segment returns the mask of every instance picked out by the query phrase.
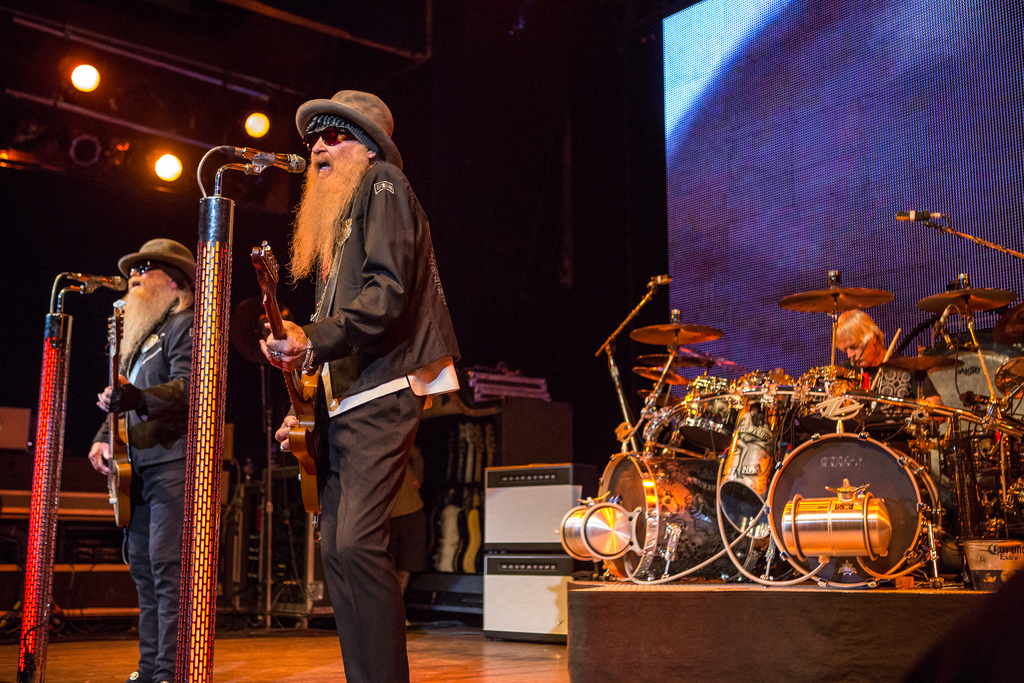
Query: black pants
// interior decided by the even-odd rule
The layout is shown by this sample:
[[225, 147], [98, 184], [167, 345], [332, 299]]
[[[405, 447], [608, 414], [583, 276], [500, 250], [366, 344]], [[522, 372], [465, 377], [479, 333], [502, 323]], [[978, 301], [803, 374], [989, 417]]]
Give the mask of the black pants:
[[155, 681], [173, 681], [175, 677], [177, 628], [178, 629], [186, 468], [185, 459], [139, 468], [133, 472], [132, 485], [133, 510], [128, 533], [128, 552], [130, 572], [137, 586], [139, 602], [139, 641], [140, 657], [138, 667], [144, 680], [150, 677]]
[[404, 604], [393, 559], [387, 552], [390, 513], [397, 498], [425, 402], [407, 388], [371, 401], [330, 419], [329, 433], [332, 474], [325, 484], [321, 502], [322, 555], [326, 581], [334, 612], [347, 682], [352, 683], [403, 683], [409, 681]]

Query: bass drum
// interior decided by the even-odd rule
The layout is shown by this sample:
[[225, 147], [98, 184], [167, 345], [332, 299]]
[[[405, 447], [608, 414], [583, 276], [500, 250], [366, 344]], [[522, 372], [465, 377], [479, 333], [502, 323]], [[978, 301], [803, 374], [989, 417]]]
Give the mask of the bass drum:
[[[633, 516], [630, 548], [621, 558], [605, 561], [605, 567], [614, 575], [626, 579], [630, 574], [642, 579], [659, 579], [694, 567], [724, 549], [716, 517], [716, 482], [718, 467], [717, 461], [691, 458], [644, 457], [633, 454], [614, 455], [602, 475], [600, 493], [609, 503], [617, 503]], [[715, 562], [691, 575], [702, 577], [718, 577], [732, 567], [727, 555]]]
[[[859, 583], [879, 578], [873, 575], [897, 574], [924, 558], [922, 545], [928, 534], [922, 534], [926, 512], [937, 507], [937, 491], [932, 481], [917, 463], [875, 440], [850, 434], [830, 434], [804, 443], [788, 456], [775, 476], [768, 493], [771, 533], [778, 547], [786, 548], [780, 533], [783, 527], [783, 516], [786, 505], [799, 495], [804, 499], [824, 499], [837, 497], [828, 488], [839, 489], [847, 479], [852, 487], [868, 485], [866, 492], [883, 501], [891, 523], [891, 536], [885, 554], [872, 561], [865, 557], [832, 557], [817, 577], [839, 584]], [[813, 556], [803, 566], [810, 569], [818, 565]]]

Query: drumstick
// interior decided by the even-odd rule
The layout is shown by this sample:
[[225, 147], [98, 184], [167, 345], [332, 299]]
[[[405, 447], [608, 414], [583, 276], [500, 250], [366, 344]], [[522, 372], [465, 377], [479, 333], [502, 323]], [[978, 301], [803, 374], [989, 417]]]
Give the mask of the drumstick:
[[[901, 328], [898, 328], [883, 358], [882, 363], [883, 364], [889, 360], [894, 350], [901, 333]], [[881, 374], [881, 368], [875, 376], [872, 382], [869, 390], [874, 391]]]

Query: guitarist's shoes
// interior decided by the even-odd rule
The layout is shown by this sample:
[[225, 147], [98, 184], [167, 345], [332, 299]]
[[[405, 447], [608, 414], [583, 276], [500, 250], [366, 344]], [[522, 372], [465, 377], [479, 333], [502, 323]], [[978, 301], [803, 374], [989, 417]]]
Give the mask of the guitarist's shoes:
[[139, 671], [135, 671], [127, 679], [126, 683], [153, 683], [152, 676], [143, 674]]

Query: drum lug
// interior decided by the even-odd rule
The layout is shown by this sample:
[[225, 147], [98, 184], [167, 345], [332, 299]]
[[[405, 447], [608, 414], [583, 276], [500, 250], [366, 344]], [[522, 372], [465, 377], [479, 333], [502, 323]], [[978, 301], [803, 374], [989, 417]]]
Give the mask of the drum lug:
[[874, 579], [873, 579], [866, 581], [866, 585], [870, 588], [876, 588], [878, 585], [878, 581]]
[[933, 511], [930, 505], [922, 502], [918, 502], [916, 508], [917, 506], [917, 512], [925, 515], [930, 515]]
[[819, 433], [815, 433], [815, 434], [811, 436], [811, 441], [817, 441], [821, 439], [821, 434]]
[[870, 437], [869, 433], [865, 431], [866, 432], [861, 432], [857, 434], [858, 441], [859, 440], [864, 441], [868, 439]]

